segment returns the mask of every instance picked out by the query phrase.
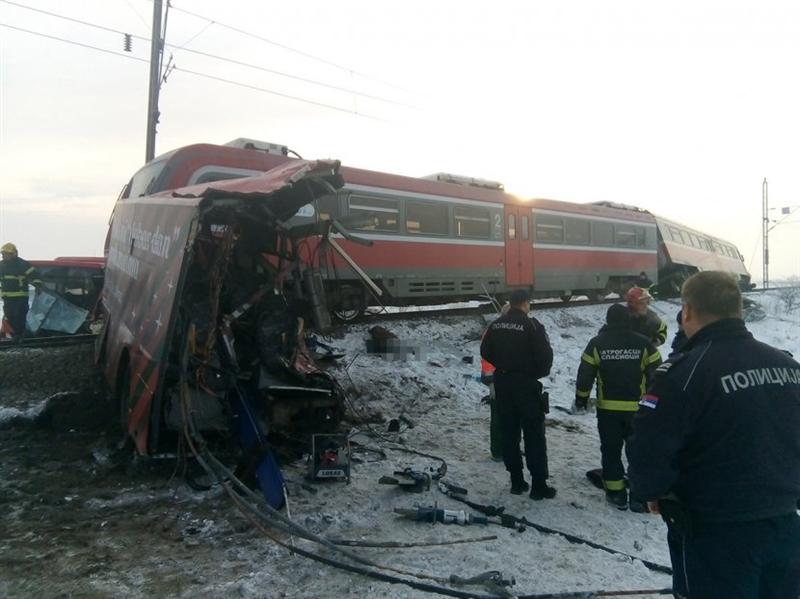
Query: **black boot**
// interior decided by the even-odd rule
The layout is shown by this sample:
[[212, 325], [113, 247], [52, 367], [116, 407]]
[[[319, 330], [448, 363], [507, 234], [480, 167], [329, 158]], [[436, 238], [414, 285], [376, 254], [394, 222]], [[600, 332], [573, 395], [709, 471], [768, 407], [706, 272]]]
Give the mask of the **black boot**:
[[551, 499], [555, 497], [557, 492], [555, 488], [548, 486], [546, 482], [543, 481], [539, 482], [534, 482], [529, 497], [533, 500]]
[[624, 488], [619, 490], [610, 490], [606, 491], [606, 501], [620, 510], [628, 510], [628, 493]]
[[530, 488], [528, 483], [524, 479], [521, 474], [518, 476], [512, 476], [511, 481], [511, 488], [510, 492], [515, 495], [519, 495], [525, 492]]

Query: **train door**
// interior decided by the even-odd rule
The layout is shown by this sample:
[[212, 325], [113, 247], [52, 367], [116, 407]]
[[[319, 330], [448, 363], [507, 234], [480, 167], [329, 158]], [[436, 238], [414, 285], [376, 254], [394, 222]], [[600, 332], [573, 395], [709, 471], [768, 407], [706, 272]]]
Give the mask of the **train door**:
[[530, 208], [506, 205], [505, 210], [505, 274], [507, 287], [520, 286], [531, 286], [533, 282], [533, 256], [531, 235], [532, 231], [532, 214]]

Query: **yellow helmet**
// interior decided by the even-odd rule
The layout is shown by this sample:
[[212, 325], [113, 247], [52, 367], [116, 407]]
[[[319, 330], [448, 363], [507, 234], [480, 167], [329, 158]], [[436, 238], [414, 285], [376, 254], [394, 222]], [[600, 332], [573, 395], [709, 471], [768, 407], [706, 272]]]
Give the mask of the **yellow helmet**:
[[6, 243], [0, 248], [0, 252], [5, 253], [7, 253], [5, 252], [17, 254], [18, 252], [16, 246], [12, 243], [8, 242], [10, 243]]

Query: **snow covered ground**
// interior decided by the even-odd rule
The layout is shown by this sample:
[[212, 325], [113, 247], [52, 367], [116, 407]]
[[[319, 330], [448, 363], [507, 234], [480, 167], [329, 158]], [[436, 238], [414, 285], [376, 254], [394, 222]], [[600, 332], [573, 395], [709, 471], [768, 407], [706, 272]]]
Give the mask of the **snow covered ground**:
[[[603, 323], [607, 305], [534, 310], [533, 314], [546, 326], [556, 355], [551, 375], [543, 381], [550, 393], [551, 411], [546, 422], [552, 485], [559, 489], [556, 499], [535, 502], [509, 493], [509, 477], [502, 464], [489, 459], [489, 407], [480, 401], [487, 390], [478, 380], [480, 335], [486, 323], [479, 317], [435, 317], [383, 325], [417, 350], [415, 355], [386, 358], [364, 351], [371, 324], [355, 324], [325, 342], [346, 354], [331, 369], [349, 393], [352, 413], [373, 424], [359, 424], [351, 435], [353, 465], [350, 483], [308, 481], [306, 463], [284, 465], [291, 519], [323, 537], [361, 543], [411, 544], [407, 547], [345, 547], [349, 551], [382, 566], [369, 569], [424, 584], [485, 597], [495, 596], [487, 586], [447, 584], [450, 575], [469, 578], [494, 570], [516, 584], [506, 588], [507, 597], [571, 592], [652, 590], [648, 598], [671, 586], [670, 576], [642, 563], [670, 566], [663, 523], [658, 516], [619, 511], [606, 504], [603, 493], [588, 482], [584, 472], [599, 465], [599, 445], [594, 414], [573, 415], [568, 412], [574, 396], [575, 377], [582, 350]], [[200, 597], [355, 597], [420, 598], [431, 594], [405, 585], [378, 581], [295, 556], [261, 535], [240, 532], [235, 508], [207, 510], [204, 518], [177, 515], [198, 530], [191, 561], [171, 568], [198, 569], [184, 586], [162, 591], [163, 596]], [[528, 526], [524, 532], [491, 524], [434, 524], [416, 521], [394, 513], [395, 508], [435, 507], [479, 513], [443, 494], [434, 483], [420, 494], [378, 481], [406, 468], [433, 474], [446, 462], [446, 481], [467, 488], [470, 502], [504, 507], [507, 514], [610, 548], [612, 553]], [[97, 570], [83, 582], [83, 597], [156, 596], [145, 580], [159, 576], [168, 560], [158, 557], [158, 534], [153, 535], [150, 560], [134, 560]], [[759, 303], [747, 325], [757, 338], [800, 357], [800, 312], [796, 296], [792, 307], [783, 293], [774, 291], [748, 296]], [[191, 515], [201, 503], [228, 506], [220, 489], [198, 494], [176, 480], [171, 488], [172, 507]], [[89, 510], [135, 500], [135, 487], [90, 500], [75, 498]], [[670, 337], [662, 349], [665, 358], [674, 332], [678, 301], [655, 301], [653, 307], [668, 324]], [[354, 563], [331, 549], [278, 533], [281, 540], [332, 559]], [[0, 408], [0, 420], [21, 414]], [[389, 421], [396, 420], [401, 430], [390, 433]], [[113, 553], [112, 543], [106, 542], [103, 551]]]

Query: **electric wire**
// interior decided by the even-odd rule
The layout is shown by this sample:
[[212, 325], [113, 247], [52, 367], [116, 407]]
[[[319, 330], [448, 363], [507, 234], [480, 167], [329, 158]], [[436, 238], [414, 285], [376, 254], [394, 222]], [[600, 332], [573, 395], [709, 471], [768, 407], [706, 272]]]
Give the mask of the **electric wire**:
[[[408, 108], [414, 108], [410, 104], [371, 94], [360, 92], [356, 90], [338, 86], [245, 62], [230, 58], [185, 47], [215, 22], [211, 21], [204, 30], [199, 32], [180, 46], [164, 43], [164, 47], [194, 54], [204, 57], [295, 80], [333, 90], [363, 97], [368, 99]], [[127, 35], [124, 31], [111, 28], [51, 12], [19, 4], [10, 0], [0, 0], [0, 2], [100, 30], [118, 35]], [[196, 75], [204, 76], [228, 83], [239, 84], [235, 82], [176, 67], [174, 69]], [[151, 38], [130, 34], [131, 38], [147, 43], [151, 43]], [[70, 42], [70, 40], [50, 36], [46, 34], [38, 34], [59, 41]], [[37, 35], [37, 32], [8, 25], [9, 27]], [[259, 91], [274, 93], [269, 90], [240, 84], [244, 86]], [[93, 46], [83, 45], [88, 48], [101, 49]], [[290, 96], [284, 96], [293, 99], [300, 99]], [[166, 29], [166, 18], [163, 28]]]
[[260, 41], [273, 45], [297, 54], [359, 76], [406, 92], [410, 91], [399, 86], [376, 78], [330, 61], [301, 51], [257, 35], [220, 22], [176, 6], [172, 4], [173, 9], [231, 30], [238, 33], [257, 39]]

